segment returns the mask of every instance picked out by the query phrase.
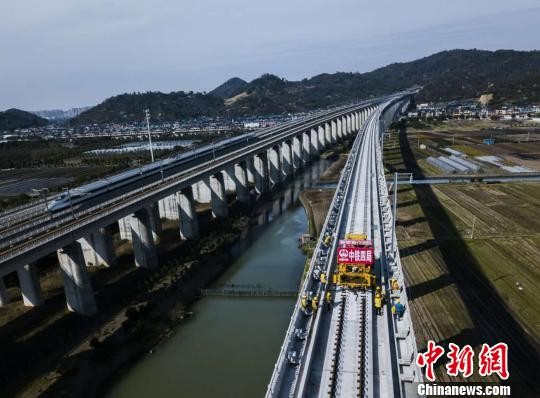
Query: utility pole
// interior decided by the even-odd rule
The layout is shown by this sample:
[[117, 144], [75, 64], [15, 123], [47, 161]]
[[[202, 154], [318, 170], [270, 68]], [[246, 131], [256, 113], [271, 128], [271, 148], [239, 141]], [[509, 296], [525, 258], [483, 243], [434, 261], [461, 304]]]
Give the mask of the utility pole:
[[75, 216], [73, 206], [72, 199], [69, 187], [63, 189], [66, 191], [67, 191], [68, 198], [69, 200], [70, 208], [72, 216], [72, 219], [75, 219]]
[[476, 217], [477, 216], [473, 215], [473, 219], [471, 231], [470, 239], [473, 239], [474, 238], [474, 234], [475, 222]]
[[151, 161], [154, 162], [154, 157], [152, 143], [150, 128], [149, 121], [150, 116], [150, 112], [149, 109], [146, 109], [145, 112], [147, 127], [148, 136], [150, 153], [151, 155]]

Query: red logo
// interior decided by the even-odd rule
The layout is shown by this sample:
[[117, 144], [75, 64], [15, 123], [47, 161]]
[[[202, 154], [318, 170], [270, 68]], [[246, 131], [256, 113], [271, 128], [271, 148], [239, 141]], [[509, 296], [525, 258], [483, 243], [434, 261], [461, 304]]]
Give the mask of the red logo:
[[474, 352], [471, 346], [467, 345], [462, 349], [454, 343], [449, 343], [450, 351], [446, 354], [450, 361], [446, 364], [447, 374], [451, 376], [457, 376], [461, 372], [465, 378], [471, 376], [473, 372], [473, 362]]
[[433, 381], [435, 380], [434, 369], [434, 365], [439, 358], [444, 354], [444, 348], [435, 344], [433, 341], [428, 341], [428, 348], [427, 352], [423, 353], [419, 353], [416, 359], [416, 362], [419, 367], [425, 367], [426, 369], [425, 373], [428, 380]]
[[504, 343], [499, 343], [491, 347], [486, 344], [482, 344], [482, 349], [479, 355], [479, 372], [481, 376], [486, 376], [497, 373], [501, 379], [505, 380], [509, 378], [508, 363], [508, 346]]
[[[508, 364], [508, 346], [504, 343], [498, 343], [491, 347], [487, 344], [483, 344], [478, 357], [479, 374], [482, 376], [488, 376], [496, 373], [501, 379], [506, 380], [509, 378]], [[462, 348], [453, 343], [449, 343], [448, 362], [445, 366], [448, 376], [457, 376], [461, 373], [466, 378], [472, 375], [474, 368], [473, 358], [475, 353], [470, 345], [467, 345]], [[433, 341], [429, 341], [426, 353], [419, 353], [416, 359], [416, 364], [422, 368], [426, 368], [425, 373], [428, 380], [432, 382], [435, 381], [434, 366], [438, 359], [444, 354], [445, 350], [442, 346], [438, 346]]]
[[374, 257], [372, 248], [356, 247], [351, 247], [347, 248], [338, 248], [338, 262], [344, 264], [373, 264]]

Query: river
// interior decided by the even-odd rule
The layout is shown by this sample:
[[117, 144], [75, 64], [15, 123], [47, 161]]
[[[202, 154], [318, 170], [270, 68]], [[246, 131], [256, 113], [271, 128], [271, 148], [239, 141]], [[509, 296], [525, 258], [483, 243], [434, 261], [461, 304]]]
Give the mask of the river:
[[[190, 309], [195, 315], [182, 324], [170, 338], [134, 365], [108, 393], [108, 398], [167, 397], [263, 397], [295, 303], [295, 298], [258, 298], [202, 297]], [[307, 217], [298, 200], [298, 195], [301, 190], [316, 184], [319, 176], [331, 162], [320, 160], [315, 162], [260, 208], [258, 223], [235, 248], [235, 260], [212, 287], [227, 285], [259, 285], [277, 289], [296, 290], [299, 286], [306, 258], [297, 245], [298, 237], [307, 231]]]

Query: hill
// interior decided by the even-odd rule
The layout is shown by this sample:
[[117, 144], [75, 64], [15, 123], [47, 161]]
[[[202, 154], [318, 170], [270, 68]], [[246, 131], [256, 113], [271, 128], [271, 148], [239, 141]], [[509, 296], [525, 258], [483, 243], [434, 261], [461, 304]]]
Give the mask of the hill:
[[155, 92], [124, 94], [109, 98], [102, 103], [82, 113], [71, 121], [75, 124], [86, 124], [110, 122], [130, 122], [143, 120], [145, 108], [151, 110], [153, 120], [170, 121], [216, 114], [218, 110], [223, 109], [223, 99], [207, 94], [180, 91], [166, 94], [159, 92]]
[[0, 113], [0, 132], [5, 131], [10, 131], [19, 128], [37, 127], [47, 125], [48, 121], [45, 119], [31, 113], [17, 109], [13, 108]]
[[423, 87], [418, 96], [418, 101], [445, 101], [459, 99], [477, 98], [486, 93], [493, 94], [492, 105], [504, 102], [521, 103], [540, 103], [540, 51], [524, 51], [502, 50], [497, 51], [469, 50], [453, 50], [442, 52], [410, 62], [396, 63], [365, 73], [345, 73], [323, 74], [299, 81], [288, 81], [268, 73], [248, 83], [238, 78], [231, 79], [207, 94], [178, 92], [166, 94], [157, 92], [126, 94], [110, 98], [73, 119], [77, 123], [93, 123], [142, 120], [143, 110], [150, 107], [154, 118], [161, 120], [173, 120], [201, 116], [271, 114], [301, 111], [342, 104], [364, 98], [374, 97], [419, 85]]
[[233, 97], [243, 91], [248, 84], [246, 81], [237, 77], [235, 77], [230, 79], [213, 90], [208, 94], [225, 99], [228, 98]]

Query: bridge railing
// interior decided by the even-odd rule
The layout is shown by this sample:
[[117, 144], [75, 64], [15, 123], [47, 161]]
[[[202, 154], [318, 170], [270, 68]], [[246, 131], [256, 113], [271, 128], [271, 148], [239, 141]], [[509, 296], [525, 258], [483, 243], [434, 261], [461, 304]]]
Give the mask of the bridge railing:
[[[383, 221], [383, 244], [384, 262], [391, 267], [388, 271], [390, 277], [396, 280], [401, 289], [397, 294], [390, 289], [390, 300], [399, 298], [402, 303], [408, 307], [408, 297], [397, 242], [394, 219], [392, 212], [384, 170], [383, 157], [380, 144], [378, 140], [376, 144], [377, 169], [380, 211], [380, 216]], [[412, 382], [422, 382], [422, 375], [415, 363], [417, 352], [416, 340], [412, 320], [408, 308], [400, 320], [392, 316], [392, 325], [394, 340], [395, 353], [398, 360], [400, 372], [399, 372], [401, 392], [401, 396], [416, 396]], [[397, 185], [392, 188], [397, 190]]]

